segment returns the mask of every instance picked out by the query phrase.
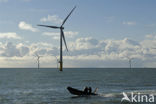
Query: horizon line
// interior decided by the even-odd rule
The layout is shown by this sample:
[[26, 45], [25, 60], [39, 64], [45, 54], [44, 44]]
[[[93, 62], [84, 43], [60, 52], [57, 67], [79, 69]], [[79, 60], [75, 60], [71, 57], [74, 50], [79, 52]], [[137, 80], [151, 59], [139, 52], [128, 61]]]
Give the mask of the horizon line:
[[[86, 69], [90, 69], [88, 68], [93, 69], [95, 68], [100, 69], [115, 69], [113, 68], [120, 69], [145, 69], [149, 68], [152, 69], [156, 69], [156, 67], [135, 67], [131, 68], [125, 67], [67, 67], [63, 69], [75, 69], [73, 68], [78, 69], [83, 69], [81, 68]], [[13, 69], [16, 69], [14, 68], [21, 69], [19, 68], [26, 69], [31, 69], [29, 68], [34, 69], [39, 69], [35, 67], [11, 67], [13, 68], [10, 67], [6, 68], [8, 67], [0, 67], [0, 69], [10, 69], [8, 68]], [[57, 69], [59, 68], [51, 67], [40, 67], [40, 69]]]

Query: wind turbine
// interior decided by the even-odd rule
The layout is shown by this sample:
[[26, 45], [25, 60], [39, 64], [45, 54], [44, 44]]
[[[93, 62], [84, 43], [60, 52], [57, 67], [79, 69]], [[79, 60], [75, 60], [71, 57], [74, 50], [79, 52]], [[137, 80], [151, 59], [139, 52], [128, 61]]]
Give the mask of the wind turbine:
[[50, 55], [53, 56], [54, 56], [56, 60], [57, 68], [58, 70], [58, 67], [59, 59], [57, 58], [58, 57], [52, 54]]
[[40, 56], [37, 54], [34, 55], [37, 57], [37, 62], [38, 70], [40, 67], [40, 58], [43, 56]]
[[56, 58], [57, 64], [57, 68], [58, 70], [58, 65], [59, 61], [57, 57], [58, 56], [53, 56]]
[[41, 25], [37, 25], [39, 26], [48, 27], [49, 28], [60, 29], [60, 61], [59, 59], [60, 67], [60, 71], [63, 71], [63, 57], [62, 54], [63, 56], [62, 47], [62, 39], [63, 39], [67, 52], [68, 50], [65, 38], [63, 30], [64, 30], [63, 24], [64, 25], [66, 21], [75, 9], [77, 7], [75, 6], [64, 20], [62, 23], [62, 25], [58, 27], [59, 26], [55, 26]]
[[131, 58], [127, 57], [129, 62], [129, 66], [131, 70], [132, 64], [131, 66], [132, 62], [131, 64], [133, 58]]

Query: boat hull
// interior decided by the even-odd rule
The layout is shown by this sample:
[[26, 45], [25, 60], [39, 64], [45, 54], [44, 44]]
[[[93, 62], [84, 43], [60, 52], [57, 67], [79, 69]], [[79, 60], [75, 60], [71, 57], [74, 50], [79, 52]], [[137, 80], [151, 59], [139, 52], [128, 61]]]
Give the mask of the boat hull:
[[67, 87], [68, 90], [71, 94], [81, 96], [85, 96], [92, 95], [96, 95], [98, 94], [92, 93], [85, 93], [84, 91], [76, 89], [71, 87]]

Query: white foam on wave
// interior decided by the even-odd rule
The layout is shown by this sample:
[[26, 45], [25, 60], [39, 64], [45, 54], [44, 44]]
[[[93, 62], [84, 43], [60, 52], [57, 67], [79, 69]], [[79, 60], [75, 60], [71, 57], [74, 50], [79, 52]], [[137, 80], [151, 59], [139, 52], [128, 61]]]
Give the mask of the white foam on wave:
[[107, 98], [111, 97], [114, 97], [121, 96], [121, 93], [109, 93], [105, 94], [99, 94], [99, 96], [104, 97], [109, 97]]

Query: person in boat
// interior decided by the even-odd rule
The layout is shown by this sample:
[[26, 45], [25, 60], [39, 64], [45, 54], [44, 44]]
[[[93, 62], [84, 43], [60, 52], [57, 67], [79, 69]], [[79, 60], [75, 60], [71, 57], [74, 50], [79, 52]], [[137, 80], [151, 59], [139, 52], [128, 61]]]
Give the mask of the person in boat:
[[88, 89], [87, 85], [84, 90], [84, 93], [87, 94], [88, 94], [89, 87]]
[[92, 88], [90, 86], [88, 89], [87, 85], [84, 90], [84, 93], [87, 94], [91, 94], [92, 92]]
[[90, 86], [88, 90], [89, 92], [90, 95], [92, 92], [92, 88]]

